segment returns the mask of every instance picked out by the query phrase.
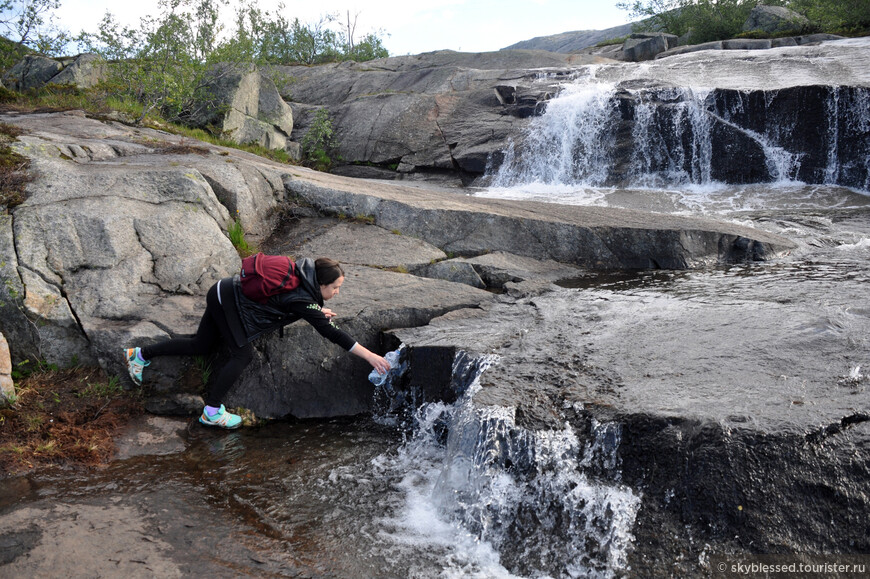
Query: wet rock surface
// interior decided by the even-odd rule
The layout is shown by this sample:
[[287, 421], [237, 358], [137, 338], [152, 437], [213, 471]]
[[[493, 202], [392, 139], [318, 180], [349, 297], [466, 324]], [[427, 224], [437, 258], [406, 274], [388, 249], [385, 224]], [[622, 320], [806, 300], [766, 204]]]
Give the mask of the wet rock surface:
[[[642, 284], [613, 291], [594, 289], [595, 284], [517, 300], [507, 297], [476, 311], [452, 312], [422, 328], [393, 331], [396, 340], [410, 348], [409, 358], [436, 359], [429, 352], [496, 355], [499, 359], [483, 373], [473, 401], [478, 408], [501, 407], [516, 408], [516, 425], [534, 431], [558, 431], [567, 424], [582, 437], [590, 437], [598, 425], [613, 425], [621, 434], [612, 447], [621, 481], [643, 496], [633, 531], [635, 540], [628, 564], [638, 576], [698, 573], [706, 553], [787, 553], [865, 552], [868, 546], [863, 518], [870, 509], [870, 498], [862, 487], [869, 473], [865, 459], [870, 438], [870, 400], [860, 365], [867, 355], [866, 344], [855, 351], [850, 344], [867, 330], [866, 316], [851, 317], [843, 332], [824, 333], [830, 314], [811, 308], [826, 283], [808, 282], [801, 291], [768, 278], [763, 268], [733, 276], [699, 273], [658, 283], [651, 276]], [[844, 279], [842, 306], [847, 309], [859, 288]], [[709, 276], [718, 280], [718, 297], [704, 292]]]
[[[79, 112], [43, 114], [6, 114], [4, 120], [25, 130], [16, 148], [32, 158], [36, 177], [28, 189], [29, 198], [1, 223], [1, 241], [8, 252], [3, 264], [3, 331], [9, 338], [13, 362], [32, 355], [60, 364], [95, 361], [110, 373], [126, 376], [120, 349], [194, 332], [201, 315], [204, 292], [218, 279], [235, 274], [241, 262], [225, 231], [237, 219], [253, 240], [290, 255], [330, 254], [351, 265], [345, 293], [335, 304], [339, 322], [362, 344], [377, 350], [382, 329], [422, 325], [451, 310], [477, 306], [491, 300], [493, 294], [471, 285], [403, 273], [443, 260], [449, 252], [478, 260], [472, 264], [486, 288], [505, 290], [518, 280], [509, 263], [486, 263], [491, 252], [509, 252], [522, 258], [569, 264], [568, 268], [693, 267], [709, 263], [769, 258], [792, 247], [788, 239], [731, 223], [634, 211], [478, 199], [455, 191], [338, 177], [271, 162], [240, 151], [185, 141], [158, 131], [91, 119]], [[372, 393], [363, 363], [335, 350], [306, 327], [292, 325], [285, 340], [273, 335], [258, 342], [257, 360], [231, 395], [231, 401], [268, 417], [342, 415], [368, 411]], [[158, 397], [148, 407], [161, 412], [190, 412], [192, 404], [175, 396], [180, 382], [202, 371], [191, 370], [190, 361], [168, 358], [156, 360], [148, 370], [148, 391]], [[292, 216], [288, 227], [272, 233], [284, 209]], [[553, 281], [552, 272], [525, 279], [526, 284]], [[352, 224], [333, 217], [342, 215], [358, 220]]]

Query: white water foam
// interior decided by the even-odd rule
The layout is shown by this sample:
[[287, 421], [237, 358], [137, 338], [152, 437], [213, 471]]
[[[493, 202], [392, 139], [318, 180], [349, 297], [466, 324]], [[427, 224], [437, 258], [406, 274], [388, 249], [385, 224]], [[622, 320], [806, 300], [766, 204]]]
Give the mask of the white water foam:
[[[734, 88], [738, 91], [722, 97], [711, 88], [687, 84], [683, 87], [631, 88], [631, 83], [641, 79], [652, 85], [663, 67], [657, 64], [590, 67], [589, 73], [563, 85], [559, 94], [549, 102], [543, 115], [532, 120], [521, 142], [509, 145], [497, 170], [489, 175], [491, 187], [478, 195], [497, 198], [547, 200], [582, 205], [607, 205], [608, 187], [614, 183], [633, 190], [673, 189], [690, 190], [690, 206], [698, 202], [697, 187], [728, 188], [714, 179], [714, 137], [717, 127], [727, 126], [731, 132], [741, 134], [763, 157], [766, 175], [758, 175], [766, 188], [804, 187], [798, 179], [806, 153], [789, 151], [799, 116], [783, 118], [755, 130], [746, 126], [745, 111], [755, 97], [751, 90], [763, 89], [768, 108], [775, 105], [778, 85], [731, 87], [714, 76], [704, 80], [719, 88]], [[870, 159], [841, 161], [842, 139], [854, 139], [870, 133], [870, 100], [867, 88], [830, 85], [820, 129], [826, 137], [818, 144], [826, 158], [821, 183], [834, 186], [841, 182], [853, 183], [856, 175], [866, 175], [864, 185], [858, 185], [860, 193], [870, 193]], [[771, 50], [768, 55], [751, 54], [734, 60], [733, 64], [745, 77], [752, 77], [759, 66], [778, 66], [773, 54], [789, 55], [795, 51]], [[708, 66], [701, 56], [687, 57], [685, 66]], [[854, 43], [853, 49], [866, 51], [867, 43]], [[630, 141], [623, 128], [626, 122], [630, 122]], [[717, 55], [717, 59], [729, 60], [734, 55]], [[831, 54], [830, 49], [808, 51]], [[827, 56], [819, 56], [818, 68]]]
[[[633, 539], [631, 532], [640, 502], [639, 497], [618, 482], [618, 474], [609, 483], [591, 478], [584, 471], [592, 467], [618, 472], [616, 453], [619, 441], [619, 428], [610, 424], [594, 424], [592, 441], [583, 444], [567, 424], [564, 429], [532, 432], [516, 426], [513, 408], [475, 406], [471, 401], [479, 386], [478, 378], [456, 404], [429, 403], [416, 412], [417, 428], [395, 457], [378, 457], [379, 467], [405, 473], [398, 487], [405, 493], [405, 504], [391, 517], [383, 520], [382, 538], [396, 545], [435, 550], [444, 566], [437, 576], [495, 578], [524, 577], [613, 577], [626, 567], [626, 555]], [[529, 527], [524, 517], [535, 512], [539, 527]], [[445, 424], [449, 432], [446, 445], [439, 438]]]

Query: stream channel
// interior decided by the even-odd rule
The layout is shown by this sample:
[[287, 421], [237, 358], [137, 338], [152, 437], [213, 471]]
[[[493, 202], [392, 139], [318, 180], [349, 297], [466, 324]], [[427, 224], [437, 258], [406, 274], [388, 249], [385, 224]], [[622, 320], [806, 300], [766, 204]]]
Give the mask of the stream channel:
[[[329, 420], [279, 421], [230, 433], [207, 431], [193, 421], [164, 419], [164, 429], [178, 433], [177, 445], [160, 452], [123, 456], [105, 468], [86, 472], [46, 471], [0, 482], [0, 510], [52, 504], [133, 507], [149, 531], [143, 538], [172, 553], [173, 569], [181, 574], [205, 571], [211, 576], [372, 577], [393, 578], [608, 577], [629, 575], [637, 513], [645, 501], [644, 491], [622, 483], [616, 451], [620, 443], [619, 427], [598, 423], [592, 435], [579, 438], [571, 428], [525, 432], [520, 450], [537, 467], [538, 477], [520, 480], [492, 459], [506, 430], [514, 429], [512, 408], [474, 407], [476, 373], [500, 358], [463, 359], [458, 357], [456, 381], [464, 393], [454, 404], [435, 402], [406, 410], [404, 421], [386, 411], [391, 393], [388, 385], [375, 391], [380, 409], [371, 416]], [[545, 319], [540, 334], [595, 327], [576, 342], [558, 346], [583, 355], [586, 365], [606, 370], [627, 406], [657, 415], [702, 417], [719, 423], [770, 431], [808, 431], [850, 416], [866, 416], [870, 406], [870, 200], [866, 189], [837, 186], [836, 157], [829, 168], [833, 183], [809, 185], [793, 179], [801, 159], [787, 155], [783, 144], [770, 144], [768, 165], [777, 182], [730, 186], [712, 181], [708, 171], [710, 147], [696, 146], [693, 160], [668, 167], [667, 157], [641, 147], [632, 158], [632, 186], [608, 187], [595, 169], [606, 161], [597, 147], [576, 144], [599, 128], [609, 89], [580, 87], [563, 95], [583, 102], [571, 108], [572, 120], [560, 119], [558, 98], [538, 125], [542, 150], [533, 163], [508, 158], [489, 188], [476, 191], [482, 196], [684, 213], [734, 221], [787, 236], [798, 245], [790, 254], [759, 263], [712, 266], [704, 270], [613, 272], [587, 275], [537, 299], [539, 309], [558, 314]], [[688, 91], [688, 125], [708, 93]], [[563, 158], [546, 133], [571, 134]], [[0, 570], [0, 574], [30, 569], [23, 557]], [[703, 122], [691, 129], [692, 138], [706, 139]], [[858, 122], [870, 125], [865, 109], [857, 112]]]

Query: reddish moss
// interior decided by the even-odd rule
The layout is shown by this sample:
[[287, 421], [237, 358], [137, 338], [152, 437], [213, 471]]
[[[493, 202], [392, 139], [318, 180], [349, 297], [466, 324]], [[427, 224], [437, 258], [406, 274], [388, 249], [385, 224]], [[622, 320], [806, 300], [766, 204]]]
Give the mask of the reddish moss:
[[93, 466], [106, 463], [115, 451], [114, 439], [131, 418], [144, 412], [136, 393], [123, 391], [98, 368], [77, 368], [65, 370], [44, 370], [29, 375], [16, 384], [17, 400], [13, 407], [0, 410], [0, 474], [14, 474], [44, 465]]

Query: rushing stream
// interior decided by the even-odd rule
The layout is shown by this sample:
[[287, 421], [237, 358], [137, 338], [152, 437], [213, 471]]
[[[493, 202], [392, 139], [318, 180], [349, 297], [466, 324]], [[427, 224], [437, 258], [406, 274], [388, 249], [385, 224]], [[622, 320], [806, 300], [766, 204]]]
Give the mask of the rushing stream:
[[[33, 479], [29, 498], [58, 495], [67, 500], [139, 491], [153, 484], [193, 489], [213, 505], [274, 540], [297, 561], [301, 574], [329, 577], [612, 577], [626, 572], [635, 518], [644, 496], [622, 483], [617, 455], [621, 434], [618, 424], [595, 424], [592, 436], [581, 440], [571, 428], [533, 432], [517, 427], [512, 407], [479, 408], [472, 403], [479, 373], [500, 360], [457, 357], [454, 387], [463, 393], [456, 402], [397, 408], [389, 382], [377, 388], [378, 411], [373, 417], [326, 421], [279, 422], [231, 433], [204, 432], [194, 424], [186, 430], [184, 451], [160, 456], [132, 457], [86, 475], [42, 474]], [[790, 255], [765, 263], [715, 267], [708, 270], [602, 273], [567, 282], [557, 299], [566, 304], [597, 302], [604, 363], [626, 376], [633, 372], [648, 380], [670, 372], [675, 384], [694, 380], [712, 391], [761, 373], [796, 382], [789, 404], [810, 408], [819, 388], [841, 388], [865, 402], [870, 372], [870, 197], [866, 189], [834, 185], [840, 172], [835, 139], [829, 143], [828, 183], [809, 185], [795, 180], [801, 160], [770, 134], [751, 135], [763, 148], [773, 183], [729, 185], [714, 181], [709, 169], [711, 152], [706, 89], [666, 89], [678, 103], [673, 121], [676, 131], [686, 130], [685, 148], [674, 152], [641, 113], [633, 135], [639, 142], [628, 163], [628, 186], [606, 187], [609, 149], [603, 146], [613, 111], [614, 80], [600, 70], [604, 80], [589, 84], [588, 78], [568, 87], [536, 122], [526, 143], [534, 154], [509, 152], [491, 187], [477, 192], [479, 196], [618, 207], [709, 216], [779, 233], [798, 244]], [[567, 328], [588, 322], [589, 308], [560, 308]], [[870, 132], [866, 89], [852, 117], [859, 131]], [[693, 364], [672, 370], [688, 334]], [[753, 392], [734, 390], [735, 405], [752, 398]], [[781, 361], [806, 369], [786, 377]], [[743, 357], [720, 356], [720, 352], [739, 352]], [[736, 311], [746, 324], [733, 324]]]

